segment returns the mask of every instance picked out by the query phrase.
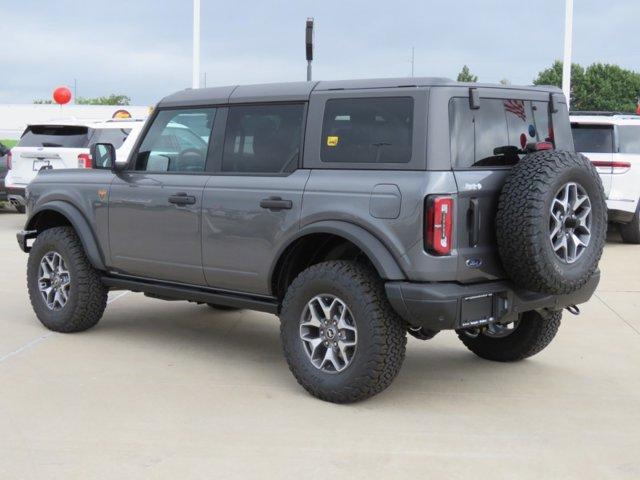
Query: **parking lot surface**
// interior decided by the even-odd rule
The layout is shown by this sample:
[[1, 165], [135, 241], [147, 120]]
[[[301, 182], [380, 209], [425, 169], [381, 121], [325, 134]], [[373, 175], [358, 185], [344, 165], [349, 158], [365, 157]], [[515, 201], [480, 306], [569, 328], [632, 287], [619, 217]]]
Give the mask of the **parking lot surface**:
[[23, 226], [24, 217], [5, 207], [0, 218], [0, 479], [272, 478], [459, 478], [526, 479], [569, 478], [640, 479], [640, 247], [620, 243], [613, 234], [606, 246], [601, 266], [603, 277], [597, 293], [576, 318], [565, 311], [563, 324], [552, 346], [534, 358], [515, 364], [498, 364], [479, 359], [465, 349], [453, 333], [442, 333], [426, 343], [409, 338], [406, 361], [398, 378], [389, 389], [369, 401], [345, 406], [324, 403], [309, 396], [293, 379], [280, 352], [277, 317], [248, 311], [220, 312], [195, 304], [154, 300], [135, 293], [111, 292], [104, 319], [91, 331], [69, 335], [48, 332], [31, 311], [25, 284], [27, 256], [18, 249], [14, 233]]

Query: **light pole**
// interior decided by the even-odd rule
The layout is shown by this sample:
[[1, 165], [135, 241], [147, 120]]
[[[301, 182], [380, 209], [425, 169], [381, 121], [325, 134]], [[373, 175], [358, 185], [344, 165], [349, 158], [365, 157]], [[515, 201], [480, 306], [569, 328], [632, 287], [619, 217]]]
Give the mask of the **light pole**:
[[192, 76], [192, 88], [196, 89], [200, 87], [200, 16], [200, 0], [193, 0], [193, 49], [192, 58], [193, 67]]
[[313, 50], [314, 26], [314, 19], [310, 17], [306, 19], [305, 42], [306, 49], [307, 71], [307, 81], [312, 81], [312, 72]]
[[572, 38], [573, 16], [573, 0], [566, 0], [565, 9], [565, 27], [564, 50], [562, 81], [562, 89], [566, 98], [568, 107], [570, 103], [571, 79], [572, 53]]

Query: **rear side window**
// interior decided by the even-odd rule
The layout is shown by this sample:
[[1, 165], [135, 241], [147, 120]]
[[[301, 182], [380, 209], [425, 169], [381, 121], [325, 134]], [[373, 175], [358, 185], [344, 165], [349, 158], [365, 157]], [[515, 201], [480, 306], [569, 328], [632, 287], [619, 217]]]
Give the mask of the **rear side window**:
[[300, 104], [272, 104], [270, 105], [242, 106], [233, 106], [229, 108], [225, 137], [222, 165], [222, 172], [271, 173], [288, 172], [297, 169], [300, 154], [304, 113], [304, 106]]
[[116, 149], [120, 148], [127, 138], [131, 131], [131, 129], [110, 128], [110, 129], [94, 129], [90, 140], [90, 144], [101, 143], [109, 143], [113, 145]]
[[543, 102], [515, 99], [495, 99], [481, 98], [479, 110], [470, 110], [469, 98], [452, 98], [449, 106], [452, 165], [457, 168], [514, 165], [523, 154], [528, 144], [553, 140], [553, 133], [550, 127], [548, 102]]
[[614, 149], [613, 125], [596, 125], [572, 124], [572, 133], [576, 152], [597, 153], [612, 153]]
[[640, 154], [640, 126], [632, 125], [627, 125], [623, 126], [619, 126], [618, 130], [619, 152], [629, 154]]
[[321, 160], [325, 162], [356, 163], [407, 163], [411, 160], [412, 152], [413, 120], [413, 99], [408, 97], [396, 97], [392, 98], [375, 98], [333, 99], [326, 102], [323, 122]]
[[77, 126], [45, 125], [36, 125], [27, 127], [20, 140], [17, 146], [22, 147], [41, 147], [86, 148], [89, 144], [87, 127]]

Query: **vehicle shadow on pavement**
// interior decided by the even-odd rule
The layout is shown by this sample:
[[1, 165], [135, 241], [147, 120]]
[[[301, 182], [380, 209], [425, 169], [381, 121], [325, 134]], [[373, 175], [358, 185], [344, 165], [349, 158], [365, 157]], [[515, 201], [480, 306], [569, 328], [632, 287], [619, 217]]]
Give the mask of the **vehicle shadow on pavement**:
[[[109, 313], [92, 332], [93, 341], [113, 343], [125, 342], [131, 348], [164, 360], [185, 364], [198, 371], [217, 370], [223, 365], [227, 372], [211, 373], [219, 380], [228, 377], [228, 382], [255, 383], [262, 387], [284, 389], [306, 395], [291, 376], [282, 353], [279, 336], [279, 322], [276, 316], [243, 310], [235, 312], [216, 311], [206, 306], [186, 305], [181, 301], [164, 305], [158, 301], [157, 305], [145, 302], [145, 306], [129, 313], [122, 309]], [[480, 359], [471, 353], [458, 341], [453, 332], [443, 332], [432, 341], [420, 342], [410, 338], [404, 365], [392, 387], [383, 394], [367, 401], [368, 405], [401, 401], [410, 403], [418, 398], [423, 399], [425, 394], [458, 392], [463, 390], [467, 393], [487, 393], [488, 386], [502, 385], [508, 393], [521, 394], [521, 385], [517, 382], [518, 387], [509, 387], [510, 377], [516, 378], [522, 375], [532, 375], [541, 380], [548, 376], [573, 375], [557, 365], [533, 360], [509, 364], [492, 362]]]

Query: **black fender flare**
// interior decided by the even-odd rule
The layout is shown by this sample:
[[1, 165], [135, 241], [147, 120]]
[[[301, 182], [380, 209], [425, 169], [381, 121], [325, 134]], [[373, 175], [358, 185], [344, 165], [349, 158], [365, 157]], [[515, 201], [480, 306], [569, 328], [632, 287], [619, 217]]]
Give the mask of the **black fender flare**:
[[102, 253], [99, 247], [94, 234], [88, 222], [79, 209], [66, 201], [55, 200], [38, 206], [31, 214], [24, 229], [29, 230], [35, 230], [35, 221], [40, 214], [46, 211], [54, 211], [64, 216], [76, 231], [83, 245], [84, 250], [92, 266], [98, 270], [106, 271], [106, 268]]
[[368, 231], [358, 225], [343, 221], [320, 221], [302, 227], [276, 254], [269, 273], [269, 281], [273, 282], [273, 276], [282, 256], [292, 244], [301, 238], [310, 234], [318, 233], [333, 234], [344, 238], [360, 248], [367, 256], [374, 266], [380, 277], [386, 280], [405, 280], [406, 276], [393, 256], [385, 245], [376, 237]]

